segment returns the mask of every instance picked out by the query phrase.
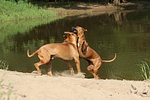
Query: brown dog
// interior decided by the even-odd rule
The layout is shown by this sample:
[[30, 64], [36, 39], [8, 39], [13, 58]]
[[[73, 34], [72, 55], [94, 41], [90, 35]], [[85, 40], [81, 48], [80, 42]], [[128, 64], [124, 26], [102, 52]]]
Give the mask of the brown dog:
[[86, 41], [84, 36], [84, 32], [87, 31], [87, 30], [81, 27], [77, 26], [78, 27], [73, 27], [72, 29], [74, 33], [78, 35], [79, 39], [78, 40], [78, 46], [79, 56], [84, 59], [88, 61], [89, 63], [88, 68], [87, 66], [87, 71], [93, 75], [95, 79], [99, 79], [98, 72], [98, 71], [102, 64], [102, 62], [111, 62], [115, 60], [117, 55], [116, 54], [115, 52], [115, 57], [111, 60], [102, 60], [98, 54], [91, 48], [89, 47], [87, 42]]
[[41, 74], [41, 69], [40, 71], [39, 66], [44, 65], [42, 64], [47, 64], [48, 68], [48, 74], [49, 76], [53, 76], [51, 71], [52, 67], [52, 58], [57, 57], [55, 58], [59, 58], [65, 61], [68, 66], [70, 67], [71, 73], [75, 73], [74, 72], [73, 68], [69, 62], [71, 60], [75, 60], [76, 65], [78, 72], [81, 72], [80, 66], [79, 55], [77, 47], [77, 42], [78, 38], [77, 35], [72, 32], [65, 32], [65, 34], [69, 34], [68, 37], [66, 37], [64, 42], [62, 43], [58, 43], [48, 44], [44, 45], [41, 47], [36, 51], [30, 55], [29, 52], [29, 50], [27, 50], [27, 56], [30, 57], [31, 57], [38, 53], [38, 56], [40, 60], [39, 62], [34, 64], [34, 65], [36, 68], [39, 74]]

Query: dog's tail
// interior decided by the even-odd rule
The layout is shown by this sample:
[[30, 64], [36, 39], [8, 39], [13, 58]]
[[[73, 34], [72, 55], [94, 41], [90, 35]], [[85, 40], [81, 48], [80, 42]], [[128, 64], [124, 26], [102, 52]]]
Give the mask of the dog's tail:
[[102, 62], [106, 63], [104, 62], [108, 63], [106, 62], [112, 62], [116, 59], [117, 55], [115, 52], [115, 57], [113, 59], [109, 60], [102, 60]]
[[27, 51], [27, 56], [30, 57], [31, 57], [38, 53], [38, 50], [33, 53], [30, 55], [29, 52], [29, 48]]

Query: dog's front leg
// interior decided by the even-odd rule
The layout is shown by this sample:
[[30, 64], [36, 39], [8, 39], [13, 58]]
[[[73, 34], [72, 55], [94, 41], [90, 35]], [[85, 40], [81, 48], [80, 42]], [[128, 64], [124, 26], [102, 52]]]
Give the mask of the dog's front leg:
[[50, 76], [53, 76], [52, 71], [52, 58], [47, 64], [48, 69], [48, 73], [46, 73]]
[[74, 58], [78, 72], [78, 73], [81, 72], [80, 64], [79, 57], [75, 57], [77, 58]]
[[70, 61], [66, 61], [64, 60], [67, 65], [69, 66], [71, 73], [72, 76], [74, 73], [74, 71], [72, 65], [68, 62]]

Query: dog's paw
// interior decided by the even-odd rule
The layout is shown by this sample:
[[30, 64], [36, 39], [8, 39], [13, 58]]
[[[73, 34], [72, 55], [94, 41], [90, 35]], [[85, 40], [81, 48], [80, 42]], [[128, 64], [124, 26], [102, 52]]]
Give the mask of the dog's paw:
[[34, 74], [38, 74], [38, 71], [35, 71], [35, 70], [30, 73]]
[[39, 76], [42, 76], [42, 73], [38, 73]]
[[76, 78], [85, 78], [85, 73], [80, 72], [76, 74], [73, 76]]
[[53, 72], [48, 72], [48, 74], [47, 72], [48, 76], [54, 77], [52, 73]]

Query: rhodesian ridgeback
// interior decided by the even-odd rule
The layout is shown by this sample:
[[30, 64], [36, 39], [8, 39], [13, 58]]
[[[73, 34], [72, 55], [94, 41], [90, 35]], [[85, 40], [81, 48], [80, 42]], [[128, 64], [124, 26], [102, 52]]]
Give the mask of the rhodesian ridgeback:
[[117, 55], [116, 54], [115, 52], [115, 57], [111, 60], [102, 60], [96, 51], [95, 51], [91, 48], [90, 47], [86, 41], [85, 39], [84, 32], [88, 31], [87, 30], [81, 27], [77, 26], [76, 27], [72, 27], [73, 32], [78, 35], [78, 50], [80, 58], [82, 58], [88, 61], [89, 63], [88, 68], [87, 66], [87, 71], [93, 75], [95, 79], [99, 79], [98, 72], [98, 71], [101, 66], [103, 62], [111, 62], [115, 60]]
[[36, 51], [30, 55], [29, 52], [29, 48], [27, 51], [27, 56], [30, 57], [31, 57], [38, 53], [38, 57], [40, 60], [39, 62], [34, 64], [34, 65], [37, 70], [39, 75], [40, 74], [41, 76], [41, 71], [39, 67], [44, 64], [46, 64], [48, 67], [48, 74], [49, 76], [53, 76], [52, 71], [52, 58], [59, 58], [65, 61], [66, 63], [70, 68], [72, 75], [74, 72], [72, 65], [68, 62], [71, 60], [75, 60], [76, 65], [78, 72], [81, 72], [80, 66], [79, 55], [77, 47], [77, 42], [78, 38], [77, 35], [72, 32], [65, 32], [65, 34], [69, 34], [67, 38], [66, 36], [65, 39], [63, 43], [56, 43], [48, 44], [44, 45], [41, 47]]

